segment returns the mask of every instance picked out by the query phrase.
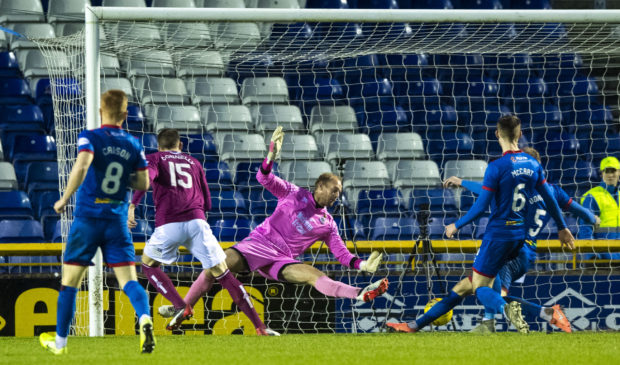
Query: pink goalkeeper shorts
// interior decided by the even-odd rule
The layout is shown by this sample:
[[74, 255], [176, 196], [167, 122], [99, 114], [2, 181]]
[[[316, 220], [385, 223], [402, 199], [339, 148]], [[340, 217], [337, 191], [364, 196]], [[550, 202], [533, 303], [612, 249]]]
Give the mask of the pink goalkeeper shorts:
[[285, 281], [279, 274], [286, 265], [295, 264], [301, 264], [301, 262], [290, 257], [279, 250], [269, 242], [258, 237], [248, 237], [235, 245], [231, 247], [239, 252], [245, 259], [251, 272], [258, 271], [263, 277], [278, 281]]

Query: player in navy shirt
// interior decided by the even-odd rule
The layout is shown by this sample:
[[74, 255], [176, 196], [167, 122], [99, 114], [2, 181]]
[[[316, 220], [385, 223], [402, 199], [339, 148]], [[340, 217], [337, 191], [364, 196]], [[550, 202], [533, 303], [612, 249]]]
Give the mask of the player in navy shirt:
[[451, 239], [459, 228], [470, 223], [484, 212], [491, 204], [491, 213], [482, 243], [473, 265], [472, 285], [476, 296], [484, 306], [498, 313], [503, 313], [521, 333], [528, 333], [528, 327], [521, 317], [518, 304], [514, 302], [507, 304], [500, 294], [492, 289], [493, 282], [500, 269], [509, 261], [517, 257], [525, 239], [526, 204], [530, 198], [534, 198], [537, 191], [544, 201], [548, 211], [557, 223], [559, 240], [563, 246], [565, 244], [574, 249], [574, 238], [567, 228], [559, 207], [545, 178], [540, 164], [531, 156], [518, 149], [518, 141], [521, 136], [521, 121], [515, 116], [502, 116], [498, 121], [496, 134], [503, 152], [503, 156], [489, 164], [484, 177], [481, 194], [469, 212], [455, 223], [446, 226], [446, 236]]
[[71, 322], [74, 316], [76, 295], [84, 273], [99, 247], [107, 265], [113, 268], [120, 286], [129, 298], [139, 318], [141, 346], [142, 352], [151, 353], [155, 345], [147, 293], [138, 283], [134, 262], [135, 253], [127, 223], [128, 187], [143, 190], [148, 189], [148, 173], [143, 148], [140, 142], [121, 128], [127, 116], [127, 97], [122, 90], [109, 90], [102, 95], [100, 112], [102, 124], [98, 129], [81, 131], [78, 140], [78, 155], [70, 174], [63, 196], [54, 205], [55, 212], [63, 213], [71, 197], [78, 190], [73, 220], [63, 257], [62, 283], [57, 305], [57, 316], [56, 337], [46, 333], [41, 335], [40, 341], [43, 346], [54, 354], [63, 354], [67, 352], [66, 344]]

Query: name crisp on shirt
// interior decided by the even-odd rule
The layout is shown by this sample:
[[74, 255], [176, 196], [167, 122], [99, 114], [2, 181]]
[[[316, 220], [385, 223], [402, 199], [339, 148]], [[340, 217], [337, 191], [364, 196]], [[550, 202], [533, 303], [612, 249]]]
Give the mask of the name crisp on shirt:
[[516, 177], [521, 175], [525, 175], [532, 176], [534, 173], [534, 171], [528, 168], [520, 168], [513, 170], [511, 173], [513, 177]]

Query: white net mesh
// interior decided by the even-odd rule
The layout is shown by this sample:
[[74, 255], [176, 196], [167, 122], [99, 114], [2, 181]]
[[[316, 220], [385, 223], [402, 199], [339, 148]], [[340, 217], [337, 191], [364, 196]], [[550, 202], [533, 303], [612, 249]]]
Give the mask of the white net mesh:
[[[599, 181], [598, 164], [603, 157], [620, 153], [620, 138], [613, 115], [617, 108], [619, 32], [617, 24], [475, 24], [303, 23], [285, 24], [105, 21], [101, 23], [101, 90], [122, 89], [130, 96], [128, 130], [142, 141], [148, 153], [156, 151], [156, 132], [167, 127], [177, 128], [183, 136], [184, 150], [204, 163], [214, 205], [207, 218], [217, 237], [227, 246], [241, 239], [275, 209], [276, 199], [256, 182], [255, 173], [266, 152], [266, 142], [277, 125], [282, 125], [287, 135], [276, 174], [307, 188], [321, 172], [330, 171], [343, 174], [346, 202], [332, 210], [352, 251], [365, 258], [372, 247], [384, 250], [388, 257], [379, 275], [389, 274], [392, 284], [389, 294], [371, 306], [326, 298], [311, 288], [267, 281], [258, 275], [242, 277], [269, 327], [286, 332], [379, 331], [386, 319], [412, 320], [430, 297], [441, 295], [469, 269], [487, 221], [484, 217], [460, 232], [459, 240], [445, 240], [442, 226], [455, 221], [474, 203], [471, 192], [440, 189], [441, 180], [452, 175], [481, 182], [487, 163], [502, 153], [493, 134], [498, 116], [515, 112], [525, 125], [521, 144], [535, 147], [540, 152], [550, 182], [559, 183], [575, 200]], [[514, 285], [512, 294], [546, 305], [562, 303], [577, 329], [618, 328], [607, 319], [618, 315], [612, 297], [620, 285], [609, 254], [617, 247], [613, 241], [583, 244], [575, 258], [543, 240], [557, 238], [552, 221], [539, 235], [539, 262], [521, 285]], [[76, 136], [85, 125], [83, 34], [42, 42], [52, 81], [61, 191], [75, 154]], [[236, 311], [227, 293], [216, 287], [197, 307], [196, 317], [181, 328], [187, 333], [249, 333], [250, 322]], [[105, 286], [106, 333], [135, 332], [132, 308], [114, 286]], [[315, 248], [301, 257], [338, 280], [363, 286], [378, 278], [347, 271], [323, 247], [320, 252]], [[166, 268], [183, 295], [200, 270], [190, 255], [180, 255], [180, 263]], [[154, 208], [150, 193], [138, 210], [142, 228], [134, 231], [134, 241], [145, 241], [154, 226]], [[470, 329], [480, 309], [470, 297], [447, 328]], [[424, 254], [425, 231], [432, 243], [442, 279], [435, 277]], [[66, 53], [71, 68], [60, 66], [58, 51]], [[566, 216], [573, 233], [579, 229], [576, 217]], [[163, 329], [164, 319], [155, 314], [156, 328]], [[159, 295], [153, 302], [154, 314], [163, 302]], [[77, 86], [80, 92], [66, 92], [65, 83]], [[530, 319], [537, 328], [551, 328], [545, 323]], [[80, 334], [85, 322], [77, 321], [76, 331]], [[428, 211], [428, 223], [419, 213]], [[608, 260], [587, 261], [596, 257]]]

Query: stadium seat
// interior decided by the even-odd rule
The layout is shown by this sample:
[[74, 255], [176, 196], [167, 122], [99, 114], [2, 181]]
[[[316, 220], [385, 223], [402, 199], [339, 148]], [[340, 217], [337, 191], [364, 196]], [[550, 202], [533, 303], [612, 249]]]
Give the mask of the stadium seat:
[[[281, 161], [292, 160], [318, 160], [322, 157], [314, 137], [311, 135], [285, 134], [281, 150]], [[271, 137], [271, 133], [265, 133], [265, 141], [267, 145]]]
[[445, 104], [435, 105], [434, 104], [428, 105], [426, 104], [418, 109], [413, 109], [413, 114], [412, 125], [415, 131], [418, 131], [422, 137], [428, 138], [432, 135], [438, 136], [448, 135], [456, 131], [458, 126], [457, 123], [460, 118], [463, 118], [459, 112], [457, 119], [457, 113], [454, 106]]
[[370, 160], [374, 157], [374, 152], [368, 135], [364, 134], [355, 134], [339, 133], [330, 135], [329, 144], [326, 149], [326, 160], [332, 164], [333, 168], [337, 168], [339, 165], [347, 160]]
[[201, 78], [197, 79], [193, 79], [187, 82], [187, 87], [194, 105], [213, 104], [239, 104], [240, 100], [235, 81], [229, 78]]
[[139, 93], [142, 104], [189, 104], [189, 96], [183, 80], [177, 78], [153, 77], [148, 77], [143, 80], [144, 81], [141, 87], [137, 85], [141, 83], [140, 78], [136, 78], [134, 84]]
[[504, 9], [500, 0], [459, 0], [460, 6], [459, 8], [464, 9], [490, 9], [497, 10]]
[[408, 198], [410, 197], [410, 189], [414, 188], [431, 187], [441, 185], [441, 180], [438, 168], [434, 161], [406, 160], [399, 161], [388, 161], [387, 166], [394, 187], [400, 189], [405, 202], [405, 206], [409, 206]]
[[5, 219], [34, 219], [34, 214], [30, 200], [25, 192], [21, 191], [0, 191], [0, 220]]
[[50, 190], [48, 191], [43, 191], [39, 194], [33, 194], [33, 208], [36, 215], [34, 216], [38, 219], [40, 219], [47, 215], [53, 215], [58, 216], [53, 207], [54, 203], [60, 199], [60, 193], [55, 190]]
[[575, 135], [567, 132], [549, 132], [541, 131], [535, 134], [535, 147], [539, 152], [542, 155], [550, 157], [563, 156], [561, 158], [575, 160], [580, 155], [583, 149]]
[[201, 162], [217, 162], [218, 158], [216, 144], [211, 134], [196, 135], [190, 134], [189, 135], [181, 136], [181, 141], [183, 144], [183, 150], [190, 154], [193, 157], [197, 159]]
[[251, 231], [251, 222], [249, 219], [235, 218], [228, 218], [226, 219], [220, 219], [213, 222], [209, 221], [213, 233], [220, 243], [225, 242], [239, 242], [248, 236]]
[[415, 80], [408, 82], [399, 82], [396, 87], [397, 100], [400, 105], [409, 106], [414, 110], [425, 110], [428, 105], [440, 105], [440, 97], [444, 94], [442, 85], [439, 80], [433, 77], [424, 76], [419, 80]]
[[285, 133], [305, 133], [305, 129], [301, 113], [298, 107], [293, 105], [280, 105], [270, 104], [266, 105], [254, 105], [250, 106], [250, 112], [257, 131], [265, 135], [270, 134], [279, 126], [282, 126]]
[[267, 150], [262, 135], [256, 134], [246, 134], [236, 133], [232, 134], [222, 133], [216, 135], [216, 142], [220, 159], [225, 161], [232, 160], [240, 161], [243, 160], [263, 160], [266, 155]]
[[550, 9], [552, 8], [549, 0], [510, 0], [510, 8], [515, 9]]
[[140, 140], [144, 147], [145, 151], [146, 154], [153, 153], [158, 151], [157, 140], [157, 136], [154, 134], [150, 133], [146, 133], [140, 134], [137, 133], [133, 135], [139, 140]]
[[18, 187], [18, 181], [16, 176], [15, 171], [11, 163], [7, 162], [0, 161], [0, 191], [5, 191], [16, 190]]
[[456, 176], [462, 179], [481, 182], [483, 179], [487, 166], [487, 162], [482, 160], [452, 160], [446, 162], [443, 168], [443, 178], [444, 180], [452, 176]]
[[34, 161], [56, 161], [57, 157], [56, 145], [54, 137], [43, 135], [19, 135], [15, 137], [14, 148], [9, 153], [9, 157], [12, 158], [16, 175], [19, 181], [23, 181], [25, 177], [28, 164]]
[[453, 3], [449, 0], [408, 0], [410, 6], [404, 6], [402, 0], [399, 4], [400, 8], [423, 9], [454, 9]]
[[365, 189], [375, 190], [388, 188], [391, 186], [387, 169], [383, 162], [377, 161], [364, 161], [350, 160], [345, 165], [343, 179], [343, 190], [345, 190], [349, 199], [349, 203], [352, 209], [356, 211], [357, 201], [360, 190]]
[[[54, 227], [53, 232], [51, 238], [51, 242], [57, 243], [62, 242], [61, 222], [60, 220], [58, 221], [57, 221]], [[48, 237], [47, 235], [46, 238]]]
[[147, 221], [143, 219], [136, 219], [137, 226], [131, 229], [131, 235], [133, 242], [146, 242], [148, 237], [153, 234], [153, 229]]
[[21, 78], [4, 78], [0, 80], [0, 104], [31, 104], [33, 100], [31, 90], [27, 81]]
[[218, 191], [223, 190], [229, 189], [233, 184], [232, 180], [232, 176], [229, 165], [226, 162], [208, 161], [202, 164], [204, 169], [206, 177], [210, 190]]
[[252, 217], [260, 216], [262, 217], [266, 217], [272, 214], [276, 207], [278, 201], [276, 197], [271, 194], [268, 190], [264, 189], [250, 189], [248, 197], [246, 199], [246, 203], [249, 208], [249, 212]]
[[[148, 57], [137, 55], [132, 59], [128, 60], [126, 68], [127, 77], [131, 79], [137, 77], [145, 77], [149, 76], [156, 77], [174, 77], [175, 71], [171, 55], [167, 52], [162, 50], [156, 50], [150, 49], [149, 52]], [[138, 42], [141, 40], [137, 39], [134, 41]]]
[[[260, 184], [256, 178], [257, 173], [262, 165], [262, 161], [256, 161], [252, 162], [243, 162], [233, 163], [231, 166], [231, 170], [233, 174], [233, 183], [237, 188], [242, 189], [252, 186], [259, 186]], [[278, 164], [274, 163], [272, 170], [272, 173], [277, 176], [279, 176]]]
[[438, 139], [428, 140], [428, 153], [431, 158], [436, 161], [444, 161], [462, 158], [471, 158], [472, 156], [474, 144], [473, 145], [473, 140], [469, 134], [460, 132], [458, 132], [448, 138], [444, 137]]
[[[5, 131], [22, 131], [23, 133], [27, 133], [31, 130], [40, 130], [44, 128], [44, 116], [41, 110], [38, 106], [30, 104], [24, 104], [20, 105], [0, 105], [0, 130]], [[10, 146], [5, 146], [7, 151]]]
[[243, 133], [250, 133], [254, 131], [254, 123], [249, 109], [244, 105], [232, 105], [223, 104], [219, 105], [213, 105], [209, 106], [203, 105], [201, 109], [202, 120], [206, 122], [206, 130], [210, 132], [230, 132], [235, 131]]
[[[442, 216], [438, 215], [429, 217], [428, 224], [428, 235], [431, 240], [435, 240], [448, 239], [448, 238], [444, 236], [445, 230], [445, 226], [454, 223], [456, 220], [456, 218], [451, 216], [447, 217]], [[454, 236], [453, 239], [471, 239], [472, 233], [471, 225], [467, 225], [467, 228], [463, 227], [469, 234], [469, 237], [466, 237], [460, 229], [455, 238]]]
[[102, 93], [106, 92], [107, 90], [116, 89], [122, 90], [127, 96], [129, 102], [135, 102], [136, 98], [134, 95], [133, 88], [130, 81], [125, 78], [102, 78], [100, 87]]
[[0, 2], [0, 23], [5, 24], [9, 22], [15, 23], [16, 22], [45, 22], [45, 17], [42, 5], [40, 0], [4, 0]]
[[241, 50], [245, 49], [252, 50], [257, 46], [261, 39], [261, 35], [258, 26], [254, 23], [232, 22], [222, 22], [218, 23], [213, 23], [210, 28], [211, 32], [216, 48], [222, 50], [228, 49]]
[[204, 127], [201, 120], [200, 113], [195, 106], [185, 106], [173, 105], [175, 106], [159, 105], [156, 109], [153, 128], [154, 132], [158, 133], [164, 128], [173, 128], [178, 130], [180, 134], [202, 134]]
[[369, 239], [372, 240], [415, 240], [419, 234], [419, 225], [413, 218], [399, 217], [401, 218], [391, 217], [380, 217], [371, 219]]
[[404, 214], [405, 210], [402, 204], [402, 197], [398, 189], [389, 188], [385, 189], [363, 189], [359, 190], [356, 197], [353, 197], [347, 193], [348, 201], [355, 201], [354, 209], [357, 217], [361, 217], [361, 220], [367, 225], [371, 217], [399, 217]]
[[245, 8], [246, 6], [243, 0], [197, 0], [195, 4], [199, 7], [214, 8]]
[[399, 9], [398, 1], [394, 0], [357, 0], [358, 8], [361, 9]]
[[284, 179], [294, 184], [304, 188], [313, 187], [317, 178], [323, 173], [332, 171], [328, 163], [323, 161], [287, 161], [281, 163], [280, 170]]
[[347, 105], [332, 106], [324, 105], [317, 105], [312, 108], [310, 115], [309, 124], [310, 131], [317, 139], [317, 143], [321, 144], [320, 138], [322, 134], [329, 132], [352, 133], [356, 131], [358, 127], [357, 117], [353, 108]]
[[149, 130], [149, 126], [145, 124], [145, 117], [141, 107], [138, 105], [128, 105], [127, 110], [128, 114], [126, 122], [126, 127], [128, 131], [144, 132]]
[[86, 5], [90, 5], [90, 1], [78, 0], [49, 0], [47, 14], [48, 23], [66, 22], [70, 21], [79, 22], [84, 22], [84, 11]]
[[378, 137], [377, 154], [377, 159], [382, 161], [389, 160], [397, 160], [402, 158], [413, 159], [424, 159], [425, 153], [422, 139], [418, 133], [383, 133]]
[[286, 82], [283, 78], [275, 77], [258, 77], [254, 78], [248, 78], [244, 79], [241, 88], [241, 98], [243, 104], [278, 103], [288, 103], [288, 90]]
[[345, 100], [344, 89], [338, 80], [325, 77], [317, 77], [316, 79], [312, 78], [312, 79], [305, 78], [301, 79], [297, 93], [295, 100], [300, 100], [300, 107], [302, 111], [302, 114], [309, 114], [309, 113], [315, 105], [328, 104], [332, 106], [336, 103], [341, 103]]
[[47, 162], [33, 162], [28, 165], [24, 185], [26, 187], [29, 194], [35, 190], [49, 190], [58, 189], [58, 175], [59, 177], [58, 163], [46, 161]]
[[7, 52], [0, 52], [0, 77], [5, 78], [11, 78], [20, 77], [21, 75], [18, 62], [16, 57], [14, 53], [6, 51]]
[[315, 39], [317, 35], [315, 29], [315, 27], [307, 23], [285, 23], [283, 24], [273, 24], [271, 28], [270, 41], [274, 43], [277, 42], [283, 42], [285, 44], [292, 44], [296, 45], [311, 44], [316, 41]]
[[306, 4], [306, 8], [317, 8], [322, 9], [326, 8], [335, 9], [348, 9], [349, 5], [347, 4], [347, 0], [307, 0]]
[[176, 7], [195, 8], [196, 6], [194, 0], [152, 0], [151, 7]]
[[432, 189], [412, 189], [407, 208], [412, 212], [429, 211], [433, 215], [441, 215], [456, 216], [458, 210], [454, 190], [440, 188]]
[[[199, 77], [221, 77], [225, 72], [225, 65], [219, 52], [213, 51], [197, 51], [188, 53], [182, 47], [179, 52], [172, 51], [171, 50], [177, 72], [177, 76], [184, 79], [189, 79]], [[199, 42], [199, 40], [190, 39], [186, 42], [193, 44]], [[178, 46], [179, 40], [175, 38], [174, 41], [175, 45]], [[204, 35], [202, 38], [206, 38]]]
[[361, 81], [370, 80], [377, 80], [377, 76], [378, 72], [376, 68], [380, 67], [379, 58], [377, 54], [367, 54], [354, 57], [350, 57], [339, 60], [335, 60], [330, 63], [330, 68], [334, 70], [332, 75], [340, 79], [345, 81], [346, 84], [358, 84], [358, 88]]
[[37, 221], [29, 219], [24, 219], [20, 220], [0, 220], [0, 243], [41, 243], [45, 242], [45, 238], [43, 232], [41, 224]]
[[13, 23], [11, 29], [20, 34], [26, 37], [18, 37], [11, 34], [10, 41], [10, 46], [12, 51], [20, 52], [26, 50], [31, 50], [38, 49], [37, 44], [29, 39], [54, 38], [56, 37], [54, 29], [50, 24], [44, 23]]

